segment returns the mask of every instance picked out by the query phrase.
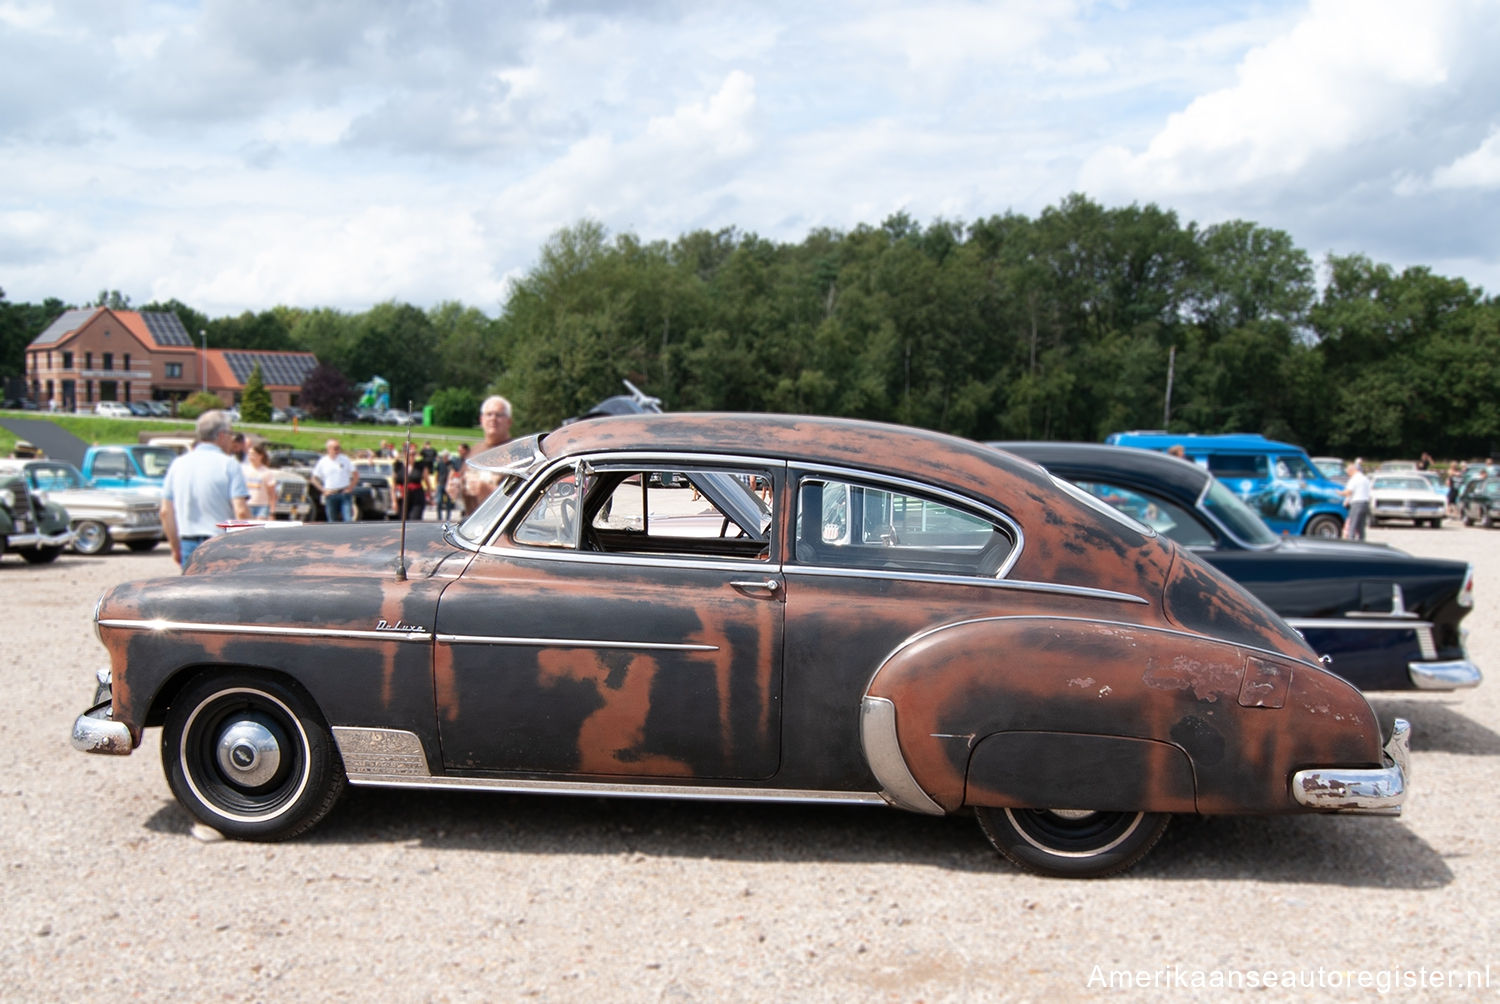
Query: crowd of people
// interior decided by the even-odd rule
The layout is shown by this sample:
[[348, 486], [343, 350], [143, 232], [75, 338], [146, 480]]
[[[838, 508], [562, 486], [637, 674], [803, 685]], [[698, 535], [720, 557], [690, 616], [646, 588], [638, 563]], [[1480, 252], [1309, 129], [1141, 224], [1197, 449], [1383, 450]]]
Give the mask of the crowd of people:
[[[277, 470], [271, 466], [267, 447], [233, 430], [230, 418], [223, 410], [209, 410], [197, 418], [194, 447], [176, 458], [166, 471], [161, 508], [163, 526], [174, 560], [184, 569], [198, 546], [236, 520], [272, 519], [277, 495]], [[377, 455], [393, 458], [393, 480], [402, 495], [406, 519], [423, 520], [429, 499], [433, 499], [438, 520], [456, 519], [474, 510], [498, 485], [496, 476], [469, 466], [470, 444], [459, 444], [455, 450], [437, 450], [429, 440], [420, 447], [408, 441], [399, 450], [389, 442], [382, 443]], [[359, 482], [359, 469], [337, 438], [329, 438], [309, 480], [320, 493], [325, 517], [330, 522], [348, 522], [354, 518], [353, 492]], [[480, 414], [481, 439], [474, 449], [481, 452], [509, 442], [512, 414], [508, 400], [494, 395], [483, 403]]]

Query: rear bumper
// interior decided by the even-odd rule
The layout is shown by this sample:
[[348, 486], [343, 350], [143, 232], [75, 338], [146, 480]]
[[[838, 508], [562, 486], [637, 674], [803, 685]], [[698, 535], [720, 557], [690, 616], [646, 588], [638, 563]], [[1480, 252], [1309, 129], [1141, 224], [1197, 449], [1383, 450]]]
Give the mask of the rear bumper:
[[1292, 791], [1297, 803], [1308, 808], [1353, 813], [1399, 815], [1406, 796], [1406, 788], [1410, 775], [1409, 749], [1410, 724], [1399, 717], [1394, 723], [1391, 737], [1384, 747], [1385, 767], [1366, 769], [1326, 768], [1297, 771], [1292, 777]]
[[61, 532], [50, 534], [38, 531], [34, 532], [8, 535], [7, 540], [7, 549], [24, 549], [34, 547], [61, 548], [72, 544], [74, 537], [74, 532], [70, 529]]
[[1414, 662], [1409, 665], [1409, 673], [1415, 689], [1444, 691], [1476, 687], [1482, 680], [1482, 673], [1476, 665], [1467, 659], [1432, 662]]

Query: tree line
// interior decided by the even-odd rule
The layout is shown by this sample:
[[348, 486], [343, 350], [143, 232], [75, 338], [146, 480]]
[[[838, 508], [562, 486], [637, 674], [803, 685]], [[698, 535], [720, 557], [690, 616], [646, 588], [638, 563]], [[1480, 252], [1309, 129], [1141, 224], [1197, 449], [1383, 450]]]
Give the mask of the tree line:
[[[285, 307], [212, 320], [177, 300], [137, 308], [176, 311], [189, 331], [206, 330], [210, 347], [312, 350], [328, 368], [359, 381], [378, 374], [392, 382], [392, 403], [440, 401], [466, 414], [486, 393], [503, 393], [515, 406], [517, 430], [548, 428], [621, 390], [622, 377], [663, 400], [667, 409], [818, 413], [900, 422], [977, 438], [1096, 440], [1124, 428], [1163, 428], [1184, 432], [1254, 431], [1340, 454], [1471, 456], [1491, 453], [1500, 435], [1500, 303], [1469, 284], [1416, 267], [1398, 271], [1360, 255], [1328, 255], [1319, 284], [1311, 258], [1283, 232], [1240, 220], [1200, 227], [1154, 205], [1106, 208], [1077, 193], [1032, 218], [1012, 212], [967, 223], [939, 219], [923, 227], [904, 214], [845, 232], [819, 228], [797, 243], [777, 243], [732, 228], [648, 243], [586, 220], [553, 235], [495, 317], [452, 301], [429, 309], [388, 301], [361, 313]], [[20, 350], [65, 308], [58, 300], [37, 306], [0, 302], [0, 366], [20, 372]]]

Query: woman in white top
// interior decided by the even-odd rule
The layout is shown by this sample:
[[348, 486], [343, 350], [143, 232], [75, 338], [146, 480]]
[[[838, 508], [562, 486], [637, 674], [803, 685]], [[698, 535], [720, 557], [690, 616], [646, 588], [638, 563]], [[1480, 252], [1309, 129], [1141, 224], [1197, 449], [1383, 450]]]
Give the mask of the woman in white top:
[[248, 501], [251, 518], [258, 519], [271, 518], [271, 511], [276, 495], [276, 482], [275, 471], [268, 466], [268, 453], [264, 445], [258, 443], [250, 446], [246, 461], [242, 464], [245, 480], [250, 492]]

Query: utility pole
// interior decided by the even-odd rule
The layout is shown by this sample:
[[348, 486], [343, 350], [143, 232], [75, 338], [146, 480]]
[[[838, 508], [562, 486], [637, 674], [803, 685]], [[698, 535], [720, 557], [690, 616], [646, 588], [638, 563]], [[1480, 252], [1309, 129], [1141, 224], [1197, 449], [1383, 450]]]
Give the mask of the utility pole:
[[200, 357], [200, 368], [202, 383], [202, 390], [206, 395], [207, 389], [206, 350], [206, 329], [200, 329], [200, 335], [202, 347]]
[[1169, 349], [1169, 360], [1162, 427], [1164, 431], [1168, 429], [1170, 417], [1172, 390], [1175, 368], [1175, 344]]

